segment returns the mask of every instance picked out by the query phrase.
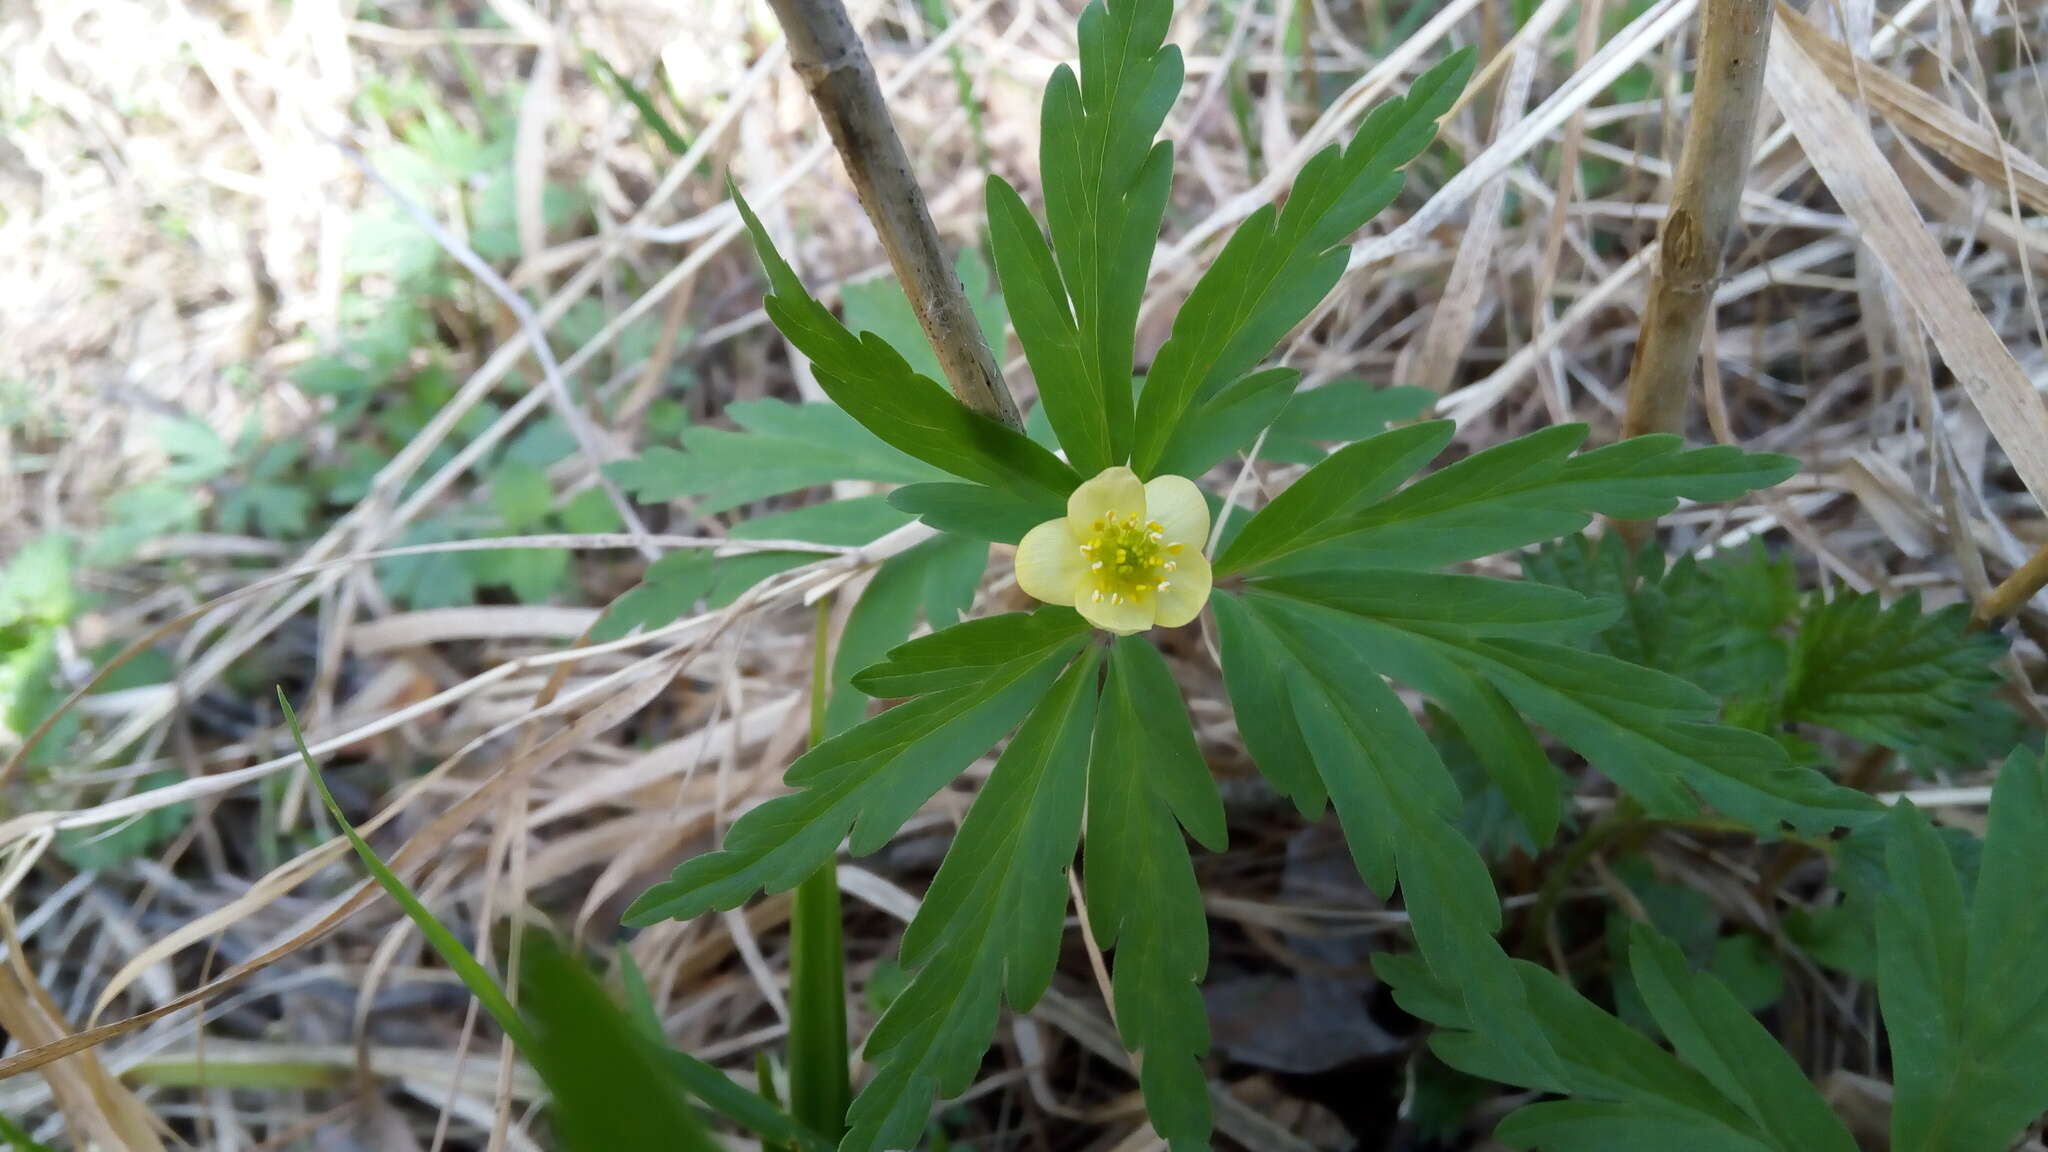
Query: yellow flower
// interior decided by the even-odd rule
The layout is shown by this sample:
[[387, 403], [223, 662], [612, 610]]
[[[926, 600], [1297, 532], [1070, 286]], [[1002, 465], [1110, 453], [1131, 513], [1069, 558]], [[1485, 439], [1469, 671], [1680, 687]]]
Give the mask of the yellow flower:
[[1023, 536], [1014, 561], [1020, 588], [1046, 603], [1074, 606], [1091, 625], [1118, 634], [1137, 633], [1155, 626], [1178, 627], [1197, 617], [1211, 591], [1211, 567], [1202, 552], [1210, 521], [1207, 504], [1193, 481], [1168, 474], [1144, 483], [1128, 468], [1117, 465], [1079, 486], [1068, 499], [1068, 516], [1042, 523]]

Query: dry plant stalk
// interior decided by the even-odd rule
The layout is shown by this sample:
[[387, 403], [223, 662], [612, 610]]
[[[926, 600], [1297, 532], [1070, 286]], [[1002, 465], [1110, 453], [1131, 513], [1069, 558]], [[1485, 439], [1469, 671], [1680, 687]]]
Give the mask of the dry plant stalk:
[[1705, 0], [1701, 8], [1701, 46], [1689, 123], [1646, 309], [1629, 377], [1623, 436], [1682, 432], [1705, 320], [1719, 277], [1726, 240], [1736, 215], [1749, 166], [1751, 138], [1762, 88], [1772, 12], [1772, 0]]
[[1020, 430], [1021, 416], [966, 300], [964, 290], [941, 243], [922, 192], [892, 122], [871, 64], [841, 0], [770, 0], [786, 36], [792, 61], [827, 127], [866, 212], [876, 228], [890, 262], [956, 396], [969, 407]]

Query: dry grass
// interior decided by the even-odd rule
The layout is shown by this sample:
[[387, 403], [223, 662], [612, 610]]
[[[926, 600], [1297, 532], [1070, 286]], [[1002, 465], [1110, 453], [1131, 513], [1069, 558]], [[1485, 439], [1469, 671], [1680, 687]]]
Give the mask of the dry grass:
[[[802, 736], [806, 601], [853, 581], [914, 531], [777, 576], [729, 608], [614, 644], [585, 643], [587, 608], [396, 609], [366, 564], [424, 516], [474, 493], [476, 458], [543, 410], [574, 410], [565, 383], [634, 395], [633, 414], [689, 369], [693, 411], [709, 419], [734, 398], [814, 393], [758, 310], [760, 284], [721, 186], [737, 178], [819, 294], [878, 268], [881, 256], [762, 5], [738, 0], [466, 5], [27, 0], [0, 13], [0, 381], [7, 410], [0, 547], [99, 522], [110, 493], [158, 464], [142, 417], [167, 413], [338, 447], [292, 373], [342, 332], [348, 231], [390, 196], [352, 156], [392, 135], [361, 99], [380, 77], [425, 76], [457, 119], [476, 126], [473, 83], [517, 109], [512, 163], [521, 260], [498, 269], [533, 307], [523, 318], [479, 290], [441, 334], [465, 376], [432, 422], [389, 460], [370, 496], [289, 555], [248, 538], [180, 535], [94, 583], [100, 606], [74, 624], [73, 652], [110, 640], [162, 643], [179, 661], [174, 684], [92, 699], [84, 763], [14, 778], [0, 837], [0, 887], [19, 922], [0, 990], [12, 1072], [41, 1063], [23, 1050], [83, 1028], [98, 1047], [0, 1083], [0, 1110], [53, 1144], [146, 1147], [153, 1137], [110, 1132], [147, 1114], [167, 1144], [221, 1149], [527, 1147], [533, 1089], [392, 907], [370, 897], [308, 799], [274, 715], [255, 711], [232, 733], [193, 719], [200, 703], [246, 700], [224, 677], [284, 672], [345, 797], [434, 908], [490, 949], [491, 923], [544, 916], [607, 949], [625, 901], [774, 784]], [[2048, 326], [2041, 316], [2048, 11], [2032, 4], [1886, 0], [1783, 14], [1727, 274], [1714, 296], [1699, 435], [1800, 455], [1805, 470], [1767, 500], [1672, 517], [1673, 547], [1705, 551], [1766, 535], [1790, 540], [1816, 582], [1977, 601], [2048, 542], [2039, 499], [2048, 489]], [[1167, 127], [1183, 157], [1139, 348], [1157, 347], [1178, 301], [1232, 226], [1381, 97], [1452, 46], [1478, 44], [1484, 83], [1444, 127], [1458, 165], [1439, 149], [1358, 247], [1349, 277], [1287, 349], [1313, 385], [1348, 376], [1433, 387], [1472, 447], [1568, 418], [1613, 436], [1683, 118], [1695, 0], [1532, 5], [1532, 32], [1514, 37], [1506, 2], [1455, 0], [1417, 24], [1404, 5], [1312, 5], [1311, 54], [1294, 53], [1272, 6], [1186, 0], [1173, 27], [1190, 77]], [[1369, 900], [1252, 780], [1205, 654], [1178, 650], [1202, 735], [1238, 811], [1234, 850], [1199, 862], [1217, 926], [1215, 980], [1265, 1007], [1215, 1007], [1229, 1074], [1220, 1130], [1248, 1148], [1380, 1146], [1392, 1140], [1396, 1035], [1350, 1036], [1340, 1084], [1279, 1067], [1258, 1027], [1272, 1006], [1368, 992], [1361, 955], [1400, 923]], [[1073, 48], [1068, 0], [955, 3], [941, 35], [906, 2], [854, 4], [941, 231], [956, 245], [976, 240], [984, 157], [1032, 197], [1039, 86]], [[1144, 1148], [1152, 1143], [1075, 936], [1047, 1005], [1004, 1028], [959, 1129], [979, 1147]], [[783, 1032], [787, 900], [768, 899], [739, 914], [641, 931], [629, 943], [676, 1042], [743, 1073]], [[887, 852], [843, 866], [855, 986], [886, 957], [971, 789], [945, 791]], [[723, 524], [679, 506], [652, 510], [646, 531], [577, 539], [582, 605], [599, 605], [636, 578], [637, 552], [722, 545]], [[1808, 969], [1797, 1055], [1817, 1072], [1869, 1073], [1870, 998]], [[167, 851], [103, 873], [73, 872], [52, 840], [183, 800], [200, 815]], [[665, 63], [689, 151], [671, 158], [583, 67], [586, 48], [640, 80]], [[1671, 837], [1655, 849], [1737, 917], [1750, 915], [1759, 859], [1745, 848]], [[564, 493], [599, 482], [593, 465], [647, 443], [641, 427], [577, 419], [580, 452], [550, 477]], [[589, 192], [603, 229], [550, 234], [538, 198], [548, 176]], [[667, 331], [648, 364], [610, 349], [625, 323], [644, 314]], [[2025, 618], [2011, 679], [2031, 710], [2042, 653]], [[612, 321], [578, 347], [559, 335], [563, 316], [589, 299]], [[1967, 821], [1984, 792], [1964, 779], [1923, 797]], [[451, 455], [450, 430], [488, 401], [494, 414]], [[1599, 37], [1554, 29], [1575, 12], [1607, 14]], [[999, 563], [981, 594], [988, 605], [1017, 599]], [[161, 769], [181, 782], [137, 793], [138, 778]], [[981, 108], [962, 105], [955, 59]]]

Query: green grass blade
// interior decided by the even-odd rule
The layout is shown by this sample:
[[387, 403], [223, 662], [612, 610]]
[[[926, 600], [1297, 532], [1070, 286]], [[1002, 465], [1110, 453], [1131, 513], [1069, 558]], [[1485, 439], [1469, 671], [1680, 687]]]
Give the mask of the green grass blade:
[[339, 807], [306, 746], [297, 718], [281, 687], [277, 691], [278, 700], [302, 760], [324, 804], [373, 878], [419, 928], [425, 938], [522, 1052], [529, 1052], [536, 1039], [497, 981], [449, 929], [442, 925], [360, 836]]

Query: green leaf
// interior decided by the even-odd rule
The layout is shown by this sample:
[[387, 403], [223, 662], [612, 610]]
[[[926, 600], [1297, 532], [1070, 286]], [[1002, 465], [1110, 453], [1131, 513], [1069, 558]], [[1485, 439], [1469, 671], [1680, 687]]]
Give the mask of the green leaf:
[[1142, 475], [1151, 475], [1187, 411], [1260, 363], [1284, 335], [1318, 305], [1342, 276], [1349, 254], [1343, 241], [1399, 194], [1403, 167], [1423, 151], [1471, 72], [1472, 53], [1457, 52], [1420, 76], [1405, 97], [1386, 101], [1365, 117], [1346, 148], [1324, 148], [1303, 167], [1282, 207], [1265, 206], [1246, 218], [1198, 282], [1175, 318], [1171, 334], [1156, 356], [1140, 402], [1133, 465]]
[[1206, 1014], [1198, 986], [1208, 966], [1207, 919], [1181, 828], [1222, 846], [1222, 815], [1212, 779], [1194, 746], [1185, 713], [1162, 657], [1142, 636], [1125, 636], [1115, 641], [1089, 759], [1086, 814], [1085, 883], [1091, 925], [1101, 946], [1114, 949], [1112, 986], [1116, 1020], [1124, 1047], [1141, 1055], [1141, 1085], [1152, 1125], [1177, 1152], [1208, 1148], [1211, 1117], [1202, 1060], [1210, 1046]]
[[781, 258], [757, 218], [735, 188], [733, 197], [773, 287], [764, 304], [772, 322], [797, 348], [811, 358], [818, 381], [833, 401], [885, 443], [963, 479], [998, 487], [1029, 498], [1065, 497], [1081, 480], [1068, 465], [1021, 434], [967, 408], [933, 380], [917, 374], [883, 338], [869, 333], [856, 337], [806, 292], [793, 270]]
[[323, 803], [374, 880], [413, 922], [424, 938], [519, 1049], [532, 1058], [536, 1038], [496, 980], [454, 934], [438, 920], [356, 831], [334, 798], [305, 743], [299, 722], [281, 686], [276, 696], [302, 762]]
[[[1724, 1149], [1748, 1152], [1848, 1152], [1856, 1146], [1796, 1065], [1714, 979], [1689, 972], [1673, 946], [1647, 933], [1637, 952], [1636, 974], [1659, 1006], [1659, 1020], [1681, 1038], [1676, 1056], [1590, 1002], [1550, 972], [1526, 961], [1506, 961], [1522, 988], [1518, 1022], [1465, 1011], [1452, 989], [1423, 966], [1397, 956], [1378, 957], [1376, 967], [1402, 1007], [1439, 1025], [1431, 1046], [1454, 1069], [1571, 1099], [1528, 1105], [1500, 1123], [1493, 1138], [1510, 1146], [1560, 1152], [1633, 1152], [1645, 1148]], [[1531, 1065], [1504, 1026], [1510, 1023], [1533, 1025], [1550, 1042], [1551, 1063]]]
[[1248, 613], [1239, 597], [1225, 593], [1212, 595], [1211, 603], [1218, 626], [1221, 663], [1233, 714], [1250, 755], [1263, 775], [1283, 794], [1291, 798], [1305, 819], [1317, 819], [1323, 811], [1327, 795], [1294, 715], [1285, 678], [1273, 675], [1285, 656], [1279, 640]]
[[1788, 721], [1816, 725], [1901, 752], [1920, 768], [1974, 767], [2013, 746], [2023, 733], [2016, 715], [1998, 696], [2000, 677], [1994, 666], [2008, 646], [2003, 636], [1970, 628], [1969, 608], [1960, 604], [1924, 613], [1916, 593], [1883, 610], [1877, 596], [1842, 590], [1825, 600], [1815, 593], [1801, 614], [1782, 716]]
[[1781, 745], [1767, 736], [1711, 721], [1717, 702], [1682, 681], [1633, 665], [1554, 644], [1504, 639], [1479, 641], [1462, 649], [1467, 667], [1493, 684], [1524, 715], [1556, 736], [1629, 791], [1653, 815], [1681, 818], [1696, 815], [1700, 800], [1767, 836], [1784, 826], [1819, 833], [1869, 822], [1876, 814], [1875, 802], [1791, 761]]
[[1315, 388], [1296, 391], [1270, 428], [1260, 456], [1264, 459], [1286, 463], [1315, 464], [1328, 455], [1323, 445], [1361, 440], [1384, 431], [1389, 424], [1417, 420], [1437, 399], [1433, 391], [1418, 387], [1372, 388], [1357, 378], [1342, 378]]
[[1272, 578], [1256, 582], [1256, 588], [1349, 613], [1378, 619], [1402, 628], [1473, 640], [1481, 637], [1562, 638], [1598, 631], [1614, 620], [1618, 610], [1613, 602], [1539, 584], [1460, 574], [1422, 573], [1392, 569], [1352, 569]]
[[536, 532], [545, 521], [554, 504], [554, 493], [544, 468], [537, 464], [513, 460], [502, 464], [492, 472], [489, 481], [491, 502], [505, 528], [512, 533]]
[[878, 1068], [850, 1111], [851, 1133], [841, 1152], [914, 1147], [924, 1131], [933, 1095], [956, 1096], [972, 1082], [994, 1031], [999, 1000], [1020, 1011], [1028, 1009], [1045, 990], [1057, 962], [1067, 895], [1064, 879], [1079, 840], [1089, 737], [1095, 716], [1097, 657], [1093, 648], [1073, 663], [1038, 704], [998, 762], [970, 811], [902, 941], [902, 963], [916, 973], [879, 1020], [865, 1045], [864, 1058]]
[[602, 487], [593, 486], [575, 494], [565, 504], [560, 514], [563, 529], [571, 533], [584, 534], [616, 533], [623, 531], [624, 524], [610, 497]]
[[641, 1033], [589, 972], [545, 932], [527, 932], [521, 942], [521, 996], [531, 1023], [531, 1040], [520, 1049], [548, 1086], [551, 1103], [549, 1115], [554, 1135], [564, 1152], [718, 1152], [669, 1064], [669, 1054]]
[[[642, 925], [666, 918], [687, 919], [711, 908], [734, 908], [756, 890], [781, 891], [792, 887], [833, 855], [851, 831], [851, 852], [862, 856], [880, 847], [915, 810], [1016, 724], [1085, 641], [1086, 628], [1071, 610], [1049, 610], [1032, 617], [1001, 617], [972, 621], [897, 648], [878, 676], [885, 684], [934, 684], [925, 694], [810, 749], [789, 768], [784, 781], [795, 790], [750, 810], [731, 827], [720, 851], [684, 861], [669, 880], [646, 891], [627, 912], [627, 922]], [[962, 649], [974, 652], [985, 663], [971, 682], [947, 673]]]
[[607, 472], [619, 485], [648, 503], [695, 497], [700, 513], [720, 512], [770, 496], [845, 480], [905, 483], [936, 480], [945, 474], [884, 443], [841, 409], [831, 404], [792, 404], [777, 400], [735, 402], [724, 410], [741, 431], [696, 426], [683, 432], [683, 451], [659, 447], [607, 466]]
[[1300, 378], [1300, 371], [1289, 368], [1273, 368], [1254, 372], [1229, 385], [1187, 415], [1165, 447], [1156, 469], [1163, 474], [1199, 476], [1233, 453], [1248, 448], [1262, 431], [1272, 424], [1288, 402]]
[[234, 465], [232, 448], [215, 429], [196, 417], [161, 418], [151, 424], [151, 429], [159, 445], [169, 459], [161, 474], [162, 480], [181, 485], [200, 485], [227, 472]]
[[1676, 678], [1567, 646], [1510, 637], [1485, 637], [1485, 624], [1460, 634], [1454, 624], [1405, 621], [1381, 612], [1369, 598], [1343, 607], [1273, 595], [1288, 582], [1259, 581], [1252, 602], [1293, 612], [1302, 634], [1340, 634], [1378, 670], [1435, 696], [1461, 724], [1497, 734], [1485, 761], [1491, 774], [1518, 799], [1518, 810], [1535, 833], [1554, 827], [1555, 801], [1539, 752], [1502, 701], [1567, 744], [1635, 796], [1654, 816], [1694, 816], [1701, 799], [1768, 836], [1787, 824], [1816, 832], [1868, 823], [1875, 815], [1875, 802], [1790, 761], [1781, 745], [1764, 735], [1711, 722], [1716, 701]]
[[1947, 850], [1925, 816], [1907, 803], [1891, 813], [1886, 850], [1890, 889], [1881, 899], [1878, 914], [1879, 997], [1891, 1046], [1894, 1081], [1892, 1147], [1903, 1152], [1993, 1152], [2010, 1147], [2024, 1127], [2048, 1109], [2048, 969], [2040, 961], [2048, 951], [2048, 785], [2038, 756], [2016, 752], [1999, 772], [1991, 803], [1982, 869], [1974, 898], [1968, 901]]
[[1677, 436], [1645, 436], [1571, 457], [1586, 433], [1582, 425], [1559, 425], [1484, 450], [1439, 471], [1327, 528], [1323, 543], [1287, 558], [1290, 569], [1336, 569], [1354, 566], [1434, 568], [1509, 551], [1583, 529], [1595, 514], [1646, 520], [1669, 512], [1680, 498], [1721, 501], [1779, 482], [1798, 468], [1790, 457], [1746, 453], [1724, 446], [1685, 450]]
[[[1127, 386], [1133, 372], [1135, 324], [1165, 208], [1172, 170], [1172, 144], [1153, 141], [1182, 84], [1183, 68], [1178, 47], [1163, 44], [1173, 10], [1170, 0], [1092, 0], [1079, 19], [1080, 76], [1062, 63], [1046, 85], [1041, 109], [1040, 168], [1053, 247], [1072, 307], [1083, 374], [1077, 380], [1051, 379], [1032, 363], [1041, 387], [1076, 397], [1069, 410], [1086, 413], [1089, 431], [1079, 443], [1066, 445], [1067, 427], [1059, 427], [1063, 443], [1078, 464], [1092, 452], [1097, 419], [1107, 431], [1108, 464], [1126, 460], [1132, 446], [1132, 418]], [[1002, 226], [1015, 238], [1022, 221]]]
[[1014, 543], [1037, 524], [1066, 515], [1063, 503], [1050, 498], [1024, 499], [1002, 490], [960, 482], [912, 483], [889, 493], [890, 505], [915, 516], [938, 531], [985, 541]]
[[[792, 550], [768, 550], [717, 556], [707, 548], [673, 551], [647, 567], [641, 583], [613, 600], [591, 634], [599, 642], [622, 638], [637, 628], [656, 629], [695, 612], [700, 602], [709, 610], [724, 607], [764, 579], [823, 558], [823, 553]], [[810, 504], [735, 524], [728, 534], [735, 540], [789, 540], [844, 546], [866, 544], [907, 522], [883, 497], [873, 496]]]
[[1790, 1152], [1855, 1152], [1855, 1142], [1792, 1058], [1715, 977], [1691, 972], [1677, 946], [1639, 925], [1631, 935], [1631, 966], [1638, 986], [1657, 1023], [1681, 1059], [1704, 1075], [1722, 1094], [1737, 1105], [1756, 1127], [1772, 1134], [1774, 1145]]
[[1456, 428], [1450, 421], [1436, 421], [1392, 430], [1335, 451], [1260, 509], [1246, 524], [1215, 564], [1218, 575], [1250, 568], [1300, 550], [1349, 529], [1347, 514], [1386, 495], [1437, 455], [1449, 441]]
[[[375, 561], [376, 572], [388, 595], [411, 608], [424, 609], [471, 604], [476, 596], [475, 560], [459, 551], [438, 551], [413, 555], [391, 557]], [[401, 535], [397, 543], [403, 547], [451, 542], [461, 537], [460, 529], [444, 521], [434, 520], [416, 524]]]
[[76, 605], [78, 589], [74, 577], [74, 545], [71, 538], [62, 533], [44, 532], [33, 537], [21, 545], [0, 575], [0, 627], [25, 621], [52, 624], [68, 622]]
[[875, 699], [901, 698], [972, 687], [1011, 662], [1060, 649], [1087, 629], [1085, 623], [1069, 609], [1045, 607], [1031, 613], [1011, 613], [967, 621], [891, 649], [886, 659], [857, 673], [851, 680], [855, 687]]
[[1390, 895], [1398, 877], [1413, 932], [1430, 970], [1466, 1000], [1474, 1017], [1498, 1020], [1525, 1060], [1540, 1066], [1550, 1060], [1546, 1042], [1527, 1025], [1506, 957], [1493, 937], [1500, 924], [1498, 901], [1483, 860], [1452, 824], [1460, 813], [1460, 796], [1452, 776], [1406, 706], [1382, 679], [1377, 650], [1356, 629], [1330, 626], [1333, 612], [1263, 595], [1250, 601], [1251, 616], [1269, 637], [1268, 651], [1279, 656], [1264, 674], [1283, 679], [1300, 737], [1335, 809], [1360, 876], [1380, 895]]
[[1038, 224], [1014, 189], [1000, 177], [991, 173], [985, 185], [990, 242], [1018, 335], [1038, 386], [1040, 408], [1077, 471], [1091, 476], [1113, 463], [1109, 419], [1103, 393], [1090, 371], [1093, 359], [1082, 346], [1083, 340], [1058, 266]]
[[672, 157], [681, 157], [689, 152], [689, 144], [674, 128], [649, 95], [608, 61], [594, 52], [585, 52], [586, 65], [593, 65], [592, 71], [607, 81], [633, 106], [644, 124], [656, 134]]
[[[176, 837], [191, 821], [194, 807], [186, 801], [150, 809], [107, 826], [60, 829], [56, 836], [55, 846], [60, 857], [73, 868], [83, 871], [103, 871], [152, 853]], [[138, 791], [146, 792], [181, 782], [184, 778], [177, 772], [159, 772], [146, 777]]]
[[834, 654], [834, 686], [827, 713], [827, 732], [835, 734], [852, 726], [865, 716], [869, 700], [851, 684], [854, 676], [906, 640], [921, 613], [934, 628], [946, 628], [956, 623], [974, 594], [986, 563], [987, 547], [974, 540], [939, 537], [890, 558], [879, 567], [850, 612]]
[[234, 487], [221, 498], [219, 515], [222, 527], [228, 531], [252, 533], [270, 539], [289, 539], [304, 532], [308, 524], [313, 502], [311, 493], [294, 485], [251, 481]]
[[469, 561], [475, 582], [480, 585], [506, 587], [523, 604], [545, 603], [562, 589], [569, 578], [572, 558], [568, 549], [509, 548], [501, 550], [467, 552], [459, 554]]

